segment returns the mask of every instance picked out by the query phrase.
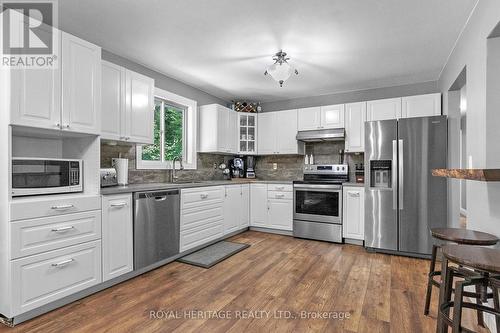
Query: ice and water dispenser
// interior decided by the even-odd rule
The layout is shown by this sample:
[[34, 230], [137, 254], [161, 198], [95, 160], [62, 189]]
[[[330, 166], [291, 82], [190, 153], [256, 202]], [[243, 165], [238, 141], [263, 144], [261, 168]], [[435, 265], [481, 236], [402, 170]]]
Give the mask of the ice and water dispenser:
[[381, 188], [391, 188], [392, 186], [392, 161], [390, 160], [370, 160], [370, 187]]

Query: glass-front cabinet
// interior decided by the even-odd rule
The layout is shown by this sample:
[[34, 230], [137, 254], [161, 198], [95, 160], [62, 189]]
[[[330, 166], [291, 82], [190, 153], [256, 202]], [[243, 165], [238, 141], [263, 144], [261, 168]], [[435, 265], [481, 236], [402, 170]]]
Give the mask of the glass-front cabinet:
[[257, 114], [253, 113], [240, 112], [238, 115], [238, 132], [239, 134], [238, 139], [239, 143], [238, 147], [238, 154], [247, 154], [252, 155], [257, 153], [257, 146], [256, 142], [257, 136]]

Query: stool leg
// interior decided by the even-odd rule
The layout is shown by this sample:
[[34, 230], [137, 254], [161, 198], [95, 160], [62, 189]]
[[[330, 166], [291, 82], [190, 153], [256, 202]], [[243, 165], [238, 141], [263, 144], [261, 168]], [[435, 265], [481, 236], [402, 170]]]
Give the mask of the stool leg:
[[[494, 304], [494, 309], [499, 312], [500, 312], [500, 306], [499, 291], [497, 287], [495, 286], [494, 286], [490, 288], [492, 288]], [[497, 332], [500, 331], [500, 316], [496, 315], [495, 316], [497, 331]]]
[[[484, 321], [483, 312], [478, 310], [476, 311], [477, 315], [477, 322], [479, 326], [484, 327]], [[482, 288], [484, 288], [480, 285], [476, 285], [475, 288], [477, 294], [481, 294], [482, 292]], [[480, 296], [476, 298], [476, 303], [478, 304], [482, 304], [481, 298]]]
[[453, 285], [453, 277], [451, 271], [448, 267], [448, 260], [444, 257], [442, 258], [441, 279], [441, 283], [440, 287], [438, 309], [437, 326], [436, 333], [447, 333], [448, 329], [446, 322], [443, 318], [443, 316], [449, 316], [449, 308], [441, 312], [441, 305], [449, 302], [451, 298], [451, 294]]
[[435, 270], [436, 259], [437, 255], [437, 251], [438, 247], [435, 245], [433, 245], [432, 250], [432, 254], [429, 273], [428, 278], [425, 306], [424, 311], [424, 315], [428, 315], [429, 314], [429, 310], [431, 299], [433, 285], [432, 282], [433, 278], [432, 274]]
[[461, 329], [462, 307], [464, 285], [464, 281], [460, 281], [455, 284], [454, 304], [453, 311], [453, 327], [452, 332], [455, 333], [455, 332], [459, 333]]

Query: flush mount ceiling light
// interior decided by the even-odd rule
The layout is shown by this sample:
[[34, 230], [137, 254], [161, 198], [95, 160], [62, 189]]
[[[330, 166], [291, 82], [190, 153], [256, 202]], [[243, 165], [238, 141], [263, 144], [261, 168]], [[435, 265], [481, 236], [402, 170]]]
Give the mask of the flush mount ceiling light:
[[298, 71], [290, 66], [288, 62], [291, 58], [286, 58], [287, 54], [281, 50], [272, 58], [275, 62], [265, 71], [264, 75], [269, 75], [276, 81], [280, 84], [280, 87], [282, 87], [284, 82], [294, 73], [298, 76]]

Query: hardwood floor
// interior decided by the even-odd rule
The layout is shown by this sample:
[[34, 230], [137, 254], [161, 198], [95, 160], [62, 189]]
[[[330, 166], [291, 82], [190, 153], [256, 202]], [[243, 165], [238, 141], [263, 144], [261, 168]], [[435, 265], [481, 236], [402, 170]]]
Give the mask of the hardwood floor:
[[[14, 328], [0, 327], [0, 333], [11, 332], [128, 332], [311, 332], [435, 332], [437, 289], [433, 295], [433, 300], [430, 317], [423, 316], [428, 261], [403, 257], [369, 253], [361, 247], [297, 239], [290, 237], [249, 231], [233, 237], [234, 241], [251, 244], [249, 248], [207, 270], [185, 264], [175, 262], [19, 325]], [[323, 312], [330, 317], [347, 312], [350, 317], [342, 320], [331, 318], [316, 318], [300, 319], [286, 318], [289, 314], [300, 315], [303, 310], [311, 317]], [[473, 323], [473, 315], [466, 313], [466, 324]], [[225, 314], [227, 318], [214, 318], [216, 310], [219, 317]], [[163, 315], [162, 319], [151, 318], [151, 311], [157, 318]], [[188, 311], [204, 311], [200, 315]], [[188, 313], [192, 319], [185, 318]], [[245, 313], [249, 318], [242, 318]]]

